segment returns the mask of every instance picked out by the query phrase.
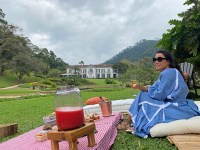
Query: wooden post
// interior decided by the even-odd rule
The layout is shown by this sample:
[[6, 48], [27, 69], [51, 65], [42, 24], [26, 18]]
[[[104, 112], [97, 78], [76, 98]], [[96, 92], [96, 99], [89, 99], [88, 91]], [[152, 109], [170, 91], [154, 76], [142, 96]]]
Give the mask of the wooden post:
[[58, 141], [51, 140], [51, 149], [54, 150], [59, 150], [59, 146]]
[[92, 133], [91, 133], [87, 135], [88, 141], [88, 147], [92, 147], [97, 144], [95, 142], [94, 132]]
[[75, 141], [68, 141], [69, 143], [69, 149], [72, 150], [77, 150], [77, 140], [73, 140]]

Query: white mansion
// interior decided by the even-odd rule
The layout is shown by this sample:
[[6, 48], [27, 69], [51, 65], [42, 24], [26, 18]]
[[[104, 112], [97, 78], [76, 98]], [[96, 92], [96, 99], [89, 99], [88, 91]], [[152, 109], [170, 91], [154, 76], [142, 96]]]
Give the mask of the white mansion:
[[66, 69], [66, 73], [65, 74], [61, 74], [61, 76], [69, 77], [71, 76], [75, 76], [77, 75], [81, 77], [82, 78], [115, 78], [119, 75], [112, 69], [112, 65], [110, 64], [99, 64], [97, 65], [78, 65], [70, 66]]

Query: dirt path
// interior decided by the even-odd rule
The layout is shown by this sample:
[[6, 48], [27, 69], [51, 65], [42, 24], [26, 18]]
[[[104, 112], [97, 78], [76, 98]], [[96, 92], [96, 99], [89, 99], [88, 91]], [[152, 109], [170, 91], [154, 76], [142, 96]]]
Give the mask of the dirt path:
[[22, 96], [20, 96], [0, 96], [0, 98], [18, 98]]
[[[10, 95], [6, 95], [4, 96], [0, 96], [0, 98], [17, 98], [22, 96], [16, 95], [12, 95], [8, 96]], [[11, 87], [0, 88], [0, 90], [3, 90], [15, 88], [19, 86], [20, 84], [19, 85], [9, 86]]]
[[10, 89], [18, 87], [20, 85], [16, 85], [12, 86], [3, 88], [0, 88], [1, 89]]

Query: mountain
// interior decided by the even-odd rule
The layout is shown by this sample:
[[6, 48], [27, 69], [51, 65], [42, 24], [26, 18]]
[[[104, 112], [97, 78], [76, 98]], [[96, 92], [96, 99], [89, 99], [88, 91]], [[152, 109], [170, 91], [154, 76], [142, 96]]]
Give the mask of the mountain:
[[135, 46], [130, 46], [122, 51], [120, 52], [116, 55], [110, 59], [106, 61], [105, 60], [105, 64], [114, 64], [121, 61], [122, 60], [126, 59], [130, 61], [138, 61], [146, 57], [153, 57], [155, 53], [158, 49], [156, 46], [156, 45], [158, 41], [159, 40], [146, 40], [144, 39], [142, 40], [134, 45]]

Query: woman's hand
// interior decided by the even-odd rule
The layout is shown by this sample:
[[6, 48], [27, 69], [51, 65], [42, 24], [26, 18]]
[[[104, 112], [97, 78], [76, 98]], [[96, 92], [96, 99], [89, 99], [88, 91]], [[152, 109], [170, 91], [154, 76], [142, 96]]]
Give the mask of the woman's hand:
[[149, 89], [145, 86], [143, 86], [139, 84], [131, 84], [131, 87], [134, 89], [138, 89], [142, 91], [147, 91]]
[[131, 84], [131, 87], [135, 89], [140, 89], [140, 86], [142, 85], [140, 85], [136, 83], [137, 84]]

